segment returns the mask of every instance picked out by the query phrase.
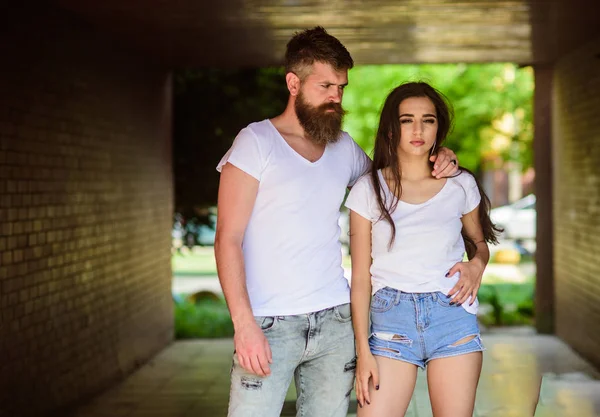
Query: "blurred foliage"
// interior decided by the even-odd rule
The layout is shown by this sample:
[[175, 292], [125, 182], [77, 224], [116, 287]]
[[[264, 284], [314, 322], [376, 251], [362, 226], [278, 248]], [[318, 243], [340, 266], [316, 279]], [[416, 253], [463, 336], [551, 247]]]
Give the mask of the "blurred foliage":
[[[387, 95], [393, 88], [406, 81], [424, 81], [436, 88], [448, 98], [455, 112], [454, 128], [444, 145], [457, 152], [462, 165], [474, 171], [479, 171], [484, 158], [492, 159], [515, 160], [521, 163], [523, 171], [532, 165], [532, 128], [533, 72], [531, 68], [519, 68], [513, 64], [448, 64], [444, 65], [399, 65], [359, 66], [349, 72], [349, 84], [344, 93], [344, 106], [348, 112], [345, 121], [345, 130], [371, 155], [381, 109]], [[514, 117], [516, 124], [507, 131], [503, 131], [499, 123], [507, 114]], [[497, 136], [506, 137], [506, 141], [498, 140]]]
[[175, 339], [196, 338], [208, 338], [233, 337], [233, 326], [227, 306], [224, 300], [204, 299], [196, 303], [180, 300], [175, 302]]
[[209, 206], [216, 204], [219, 176], [215, 166], [230, 146], [238, 132], [250, 123], [274, 116], [282, 112], [287, 102], [288, 95], [283, 68], [241, 69], [215, 69], [210, 68], [179, 71], [174, 75], [174, 128], [173, 153], [175, 180], [175, 211], [182, 213], [187, 218], [207, 215], [202, 210]]
[[491, 326], [532, 325], [534, 322], [534, 283], [532, 279], [531, 281], [524, 283], [515, 283], [483, 284], [478, 294], [478, 299], [482, 308], [486, 305], [491, 307], [489, 312], [480, 315], [479, 319], [484, 325]]

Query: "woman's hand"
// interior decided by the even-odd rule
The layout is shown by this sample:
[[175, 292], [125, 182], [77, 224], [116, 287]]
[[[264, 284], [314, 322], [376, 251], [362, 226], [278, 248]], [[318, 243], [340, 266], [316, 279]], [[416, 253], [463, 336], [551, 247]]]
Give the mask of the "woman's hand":
[[454, 297], [451, 303], [454, 304], [461, 304], [470, 299], [469, 305], [472, 305], [475, 301], [479, 288], [480, 288], [485, 266], [477, 257], [468, 262], [459, 262], [452, 267], [446, 276], [450, 277], [459, 272], [460, 276], [458, 281], [448, 294], [449, 297]]
[[369, 351], [363, 355], [361, 355], [357, 358], [356, 377], [356, 381], [355, 385], [357, 400], [360, 407], [363, 407], [365, 403], [370, 405], [369, 384], [369, 380], [372, 379], [372, 383], [375, 389], [379, 390], [379, 377], [377, 363], [374, 356]]

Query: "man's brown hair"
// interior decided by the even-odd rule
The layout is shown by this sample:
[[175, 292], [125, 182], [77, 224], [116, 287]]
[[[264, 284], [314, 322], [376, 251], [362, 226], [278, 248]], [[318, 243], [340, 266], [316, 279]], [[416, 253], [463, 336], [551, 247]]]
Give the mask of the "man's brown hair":
[[294, 35], [288, 43], [285, 56], [285, 67], [286, 73], [291, 72], [295, 74], [302, 80], [308, 75], [308, 70], [313, 63], [319, 62], [331, 65], [337, 71], [349, 70], [355, 65], [350, 54], [344, 46], [338, 39], [331, 35], [321, 26], [318, 26], [313, 28], [298, 32]]

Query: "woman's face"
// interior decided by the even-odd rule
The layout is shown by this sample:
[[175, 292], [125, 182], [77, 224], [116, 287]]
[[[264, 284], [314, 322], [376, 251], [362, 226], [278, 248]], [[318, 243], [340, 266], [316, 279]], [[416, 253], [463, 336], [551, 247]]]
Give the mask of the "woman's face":
[[435, 106], [429, 98], [425, 97], [411, 97], [402, 101], [399, 106], [400, 136], [399, 154], [417, 156], [428, 155], [435, 143], [438, 127], [438, 123]]

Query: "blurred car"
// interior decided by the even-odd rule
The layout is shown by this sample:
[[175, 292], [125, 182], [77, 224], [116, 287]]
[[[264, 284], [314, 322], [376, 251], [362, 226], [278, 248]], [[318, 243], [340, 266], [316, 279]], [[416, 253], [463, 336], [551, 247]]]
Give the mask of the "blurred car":
[[504, 229], [502, 237], [506, 239], [523, 240], [531, 240], [535, 239], [536, 233], [536, 198], [534, 194], [529, 194], [523, 198], [507, 205], [495, 208], [490, 211], [490, 216], [493, 223], [498, 226]]

